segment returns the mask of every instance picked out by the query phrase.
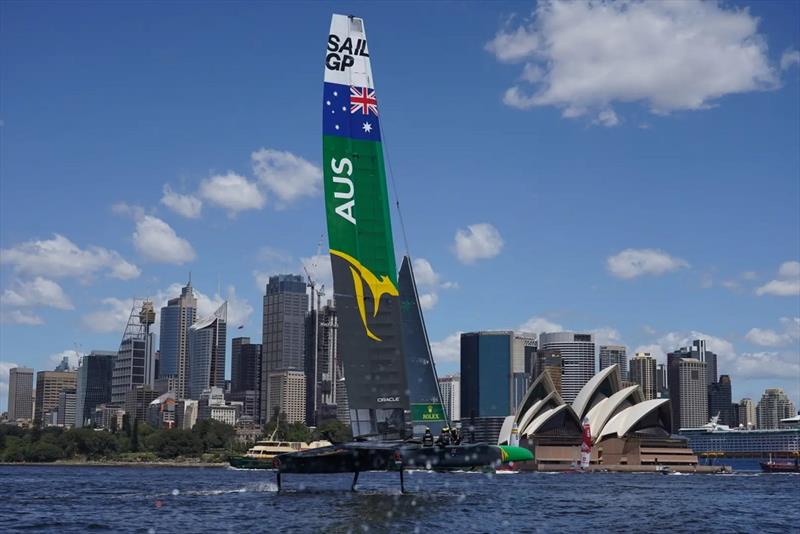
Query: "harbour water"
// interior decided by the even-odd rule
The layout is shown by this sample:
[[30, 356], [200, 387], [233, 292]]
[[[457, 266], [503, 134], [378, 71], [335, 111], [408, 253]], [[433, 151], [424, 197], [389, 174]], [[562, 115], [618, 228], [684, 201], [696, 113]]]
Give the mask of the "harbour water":
[[286, 475], [282, 492], [278, 495], [273, 472], [216, 468], [24, 466], [0, 466], [0, 532], [81, 532], [90, 531], [141, 532], [282, 532], [369, 533], [444, 532], [450, 534], [480, 532], [559, 532], [592, 531], [753, 532], [796, 532], [800, 521], [800, 475], [770, 475], [741, 469], [732, 475], [592, 474], [560, 474], [530, 473], [491, 475], [475, 473], [409, 473], [406, 478], [408, 494], [400, 494], [397, 473], [363, 473], [356, 493], [348, 491], [351, 478], [345, 475]]

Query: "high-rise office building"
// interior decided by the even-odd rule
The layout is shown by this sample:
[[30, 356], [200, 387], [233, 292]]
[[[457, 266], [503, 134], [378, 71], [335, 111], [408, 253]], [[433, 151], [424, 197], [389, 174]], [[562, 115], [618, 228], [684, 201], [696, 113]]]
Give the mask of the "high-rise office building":
[[112, 395], [112, 380], [115, 363], [118, 353], [111, 351], [92, 351], [91, 353], [82, 357], [80, 363], [77, 374], [75, 418], [75, 427], [91, 426], [91, 420], [98, 405], [110, 403]]
[[706, 364], [706, 376], [707, 386], [716, 381], [718, 369], [717, 364], [717, 355], [706, 348], [706, 340], [693, 340], [691, 347], [681, 348], [680, 350], [686, 356], [697, 359]]
[[708, 401], [706, 375], [706, 364], [695, 358], [682, 356], [683, 353], [669, 353], [668, 358], [668, 377], [672, 414], [673, 432], [677, 433], [680, 428], [693, 428], [702, 426], [708, 422]]
[[[305, 342], [305, 323], [309, 304], [305, 281], [300, 275], [283, 275], [270, 276], [263, 302], [262, 343], [262, 415], [262, 422], [267, 422], [273, 415], [269, 409], [270, 398], [268, 391], [270, 383], [269, 375], [274, 372], [291, 370], [297, 372], [304, 372]], [[305, 400], [301, 407], [303, 414], [302, 421], [305, 416]]]
[[795, 407], [782, 388], [767, 388], [756, 408], [759, 429], [776, 429], [781, 428], [781, 419], [792, 417], [796, 415], [796, 411]]
[[660, 398], [668, 398], [669, 396], [668, 382], [667, 365], [665, 364], [657, 364], [656, 368], [656, 372], [657, 396]]
[[63, 428], [71, 428], [75, 426], [76, 412], [76, 389], [67, 389], [60, 391], [57, 409], [57, 425]]
[[242, 411], [241, 416], [245, 417], [252, 421], [258, 422], [261, 418], [261, 382], [262, 344], [251, 344], [249, 337], [239, 337], [232, 340], [231, 372], [231, 390], [227, 397], [231, 402], [242, 402]]
[[225, 388], [225, 363], [227, 331], [227, 301], [223, 303], [213, 314], [198, 321], [190, 327], [188, 338], [188, 355], [186, 368], [187, 376], [187, 397], [196, 399], [206, 389], [213, 387]]
[[268, 376], [268, 388], [269, 396], [267, 404], [267, 412], [271, 421], [276, 416], [284, 417], [288, 423], [305, 422], [305, 407], [306, 379], [305, 374], [301, 371], [284, 370], [271, 372]]
[[9, 421], [14, 422], [18, 420], [29, 421], [33, 420], [33, 376], [34, 370], [30, 368], [20, 367], [10, 368], [9, 374], [8, 393], [8, 415]]
[[617, 364], [620, 374], [620, 378], [623, 380], [629, 380], [628, 367], [628, 363], [626, 357], [626, 347], [613, 345], [601, 345], [599, 348], [599, 370], [602, 370], [613, 365]]
[[[528, 377], [524, 368], [524, 335], [519, 337], [512, 331], [483, 331], [461, 334], [461, 382], [460, 386], [461, 414], [462, 419], [473, 417], [504, 417], [515, 412], [518, 404], [523, 399], [528, 383]], [[515, 344], [523, 349], [515, 351]]]
[[154, 372], [155, 368], [154, 355], [155, 334], [150, 332], [150, 327], [155, 319], [152, 302], [140, 299], [135, 299], [122, 338], [112, 374], [112, 402], [119, 405], [125, 402], [127, 392], [136, 387], [143, 385], [152, 386], [154, 382]]
[[650, 353], [640, 352], [636, 352], [635, 357], [630, 360], [630, 381], [637, 383], [641, 387], [645, 400], [655, 399], [657, 394], [656, 360], [650, 356]]
[[595, 346], [593, 334], [566, 332], [558, 332], [554, 333], [543, 333], [539, 335], [539, 350], [558, 350], [562, 360], [561, 393], [564, 400], [569, 403], [573, 401], [581, 389], [595, 374]]
[[711, 383], [708, 387], [708, 408], [710, 417], [719, 416], [719, 423], [735, 427], [738, 423], [738, 417], [734, 420], [731, 402], [732, 402], [732, 393], [731, 380], [729, 375], [721, 375], [718, 381]]
[[36, 395], [34, 421], [39, 425], [44, 426], [48, 415], [55, 413], [58, 406], [60, 391], [69, 390], [74, 390], [76, 387], [76, 372], [72, 371], [39, 371], [36, 376]]
[[556, 349], [539, 349], [535, 356], [535, 360], [533, 378], [535, 380], [543, 373], [547, 373], [552, 381], [556, 391], [560, 394], [562, 393], [562, 385], [561, 381], [563, 362], [561, 356], [560, 351]]
[[160, 396], [158, 392], [148, 385], [139, 385], [127, 391], [125, 396], [124, 405], [124, 409], [129, 418], [130, 424], [133, 425], [134, 421], [146, 422], [148, 417], [148, 411], [150, 404]]
[[161, 308], [159, 378], [168, 382], [169, 377], [173, 377], [176, 396], [179, 400], [186, 396], [188, 379], [187, 370], [189, 328], [197, 321], [197, 300], [194, 295], [191, 280], [181, 289], [181, 296], [168, 300], [167, 306]]
[[315, 308], [308, 315], [306, 325], [306, 344], [305, 363], [306, 385], [306, 423], [313, 426], [321, 424], [325, 420], [336, 418], [337, 359], [337, 352], [338, 320], [336, 311], [333, 301], [329, 300], [325, 306]]
[[451, 422], [456, 421], [460, 421], [461, 417], [460, 410], [460, 375], [455, 375], [443, 376], [438, 379], [442, 400], [447, 416]]
[[532, 382], [535, 363], [535, 359], [538, 347], [538, 337], [536, 333], [522, 332], [514, 332], [514, 336], [512, 348], [512, 372], [517, 374], [521, 373], [525, 373], [529, 382]]
[[738, 412], [739, 416], [738, 424], [747, 429], [755, 429], [757, 426], [757, 413], [755, 404], [751, 398], [742, 398], [739, 403], [739, 408]]

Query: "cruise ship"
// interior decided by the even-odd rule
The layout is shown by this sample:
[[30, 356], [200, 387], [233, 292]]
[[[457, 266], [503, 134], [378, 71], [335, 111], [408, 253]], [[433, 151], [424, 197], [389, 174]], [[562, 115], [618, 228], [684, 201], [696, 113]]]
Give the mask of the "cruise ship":
[[764, 458], [768, 456], [793, 458], [800, 455], [800, 415], [780, 421], [788, 428], [776, 429], [760, 429], [750, 430], [742, 428], [734, 428], [718, 423], [718, 417], [713, 417], [711, 421], [702, 427], [692, 428], [680, 428], [679, 434], [688, 439], [688, 446], [700, 457], [751, 457]]

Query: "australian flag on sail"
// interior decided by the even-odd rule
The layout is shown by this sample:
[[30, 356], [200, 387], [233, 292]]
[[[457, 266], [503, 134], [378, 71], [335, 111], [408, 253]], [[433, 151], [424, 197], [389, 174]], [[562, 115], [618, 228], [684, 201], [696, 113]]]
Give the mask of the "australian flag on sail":
[[323, 108], [323, 134], [347, 137], [360, 140], [381, 141], [380, 133], [377, 100], [374, 89], [330, 83], [324, 83]]

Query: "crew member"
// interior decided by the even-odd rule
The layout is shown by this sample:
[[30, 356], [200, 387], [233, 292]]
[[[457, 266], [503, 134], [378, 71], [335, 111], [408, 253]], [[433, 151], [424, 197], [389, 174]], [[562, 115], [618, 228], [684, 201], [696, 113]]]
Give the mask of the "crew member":
[[442, 446], [446, 446], [450, 444], [450, 431], [448, 427], [444, 427], [441, 431], [437, 439], [437, 445]]
[[425, 430], [422, 441], [423, 442], [423, 446], [433, 446], [434, 442], [433, 436], [429, 427], [426, 427]]

